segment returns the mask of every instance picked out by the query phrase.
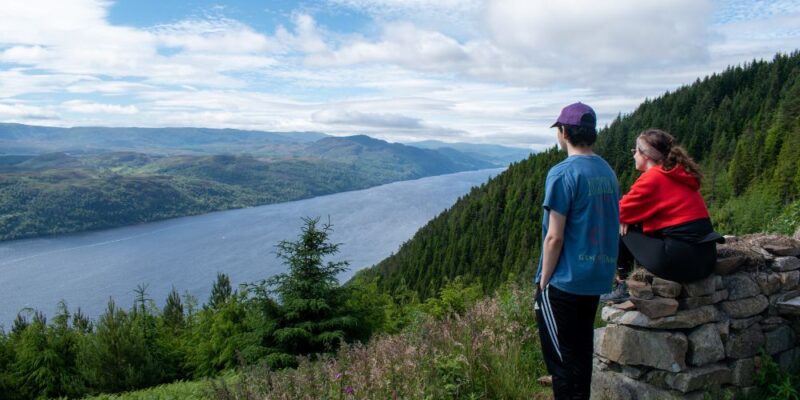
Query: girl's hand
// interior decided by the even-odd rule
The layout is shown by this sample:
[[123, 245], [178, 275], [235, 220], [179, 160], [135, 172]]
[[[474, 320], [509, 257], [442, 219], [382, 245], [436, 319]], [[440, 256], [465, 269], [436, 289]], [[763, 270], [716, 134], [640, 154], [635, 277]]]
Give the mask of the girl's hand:
[[620, 236], [624, 236], [627, 234], [628, 228], [628, 224], [622, 223], [620, 223], [620, 227], [619, 230]]

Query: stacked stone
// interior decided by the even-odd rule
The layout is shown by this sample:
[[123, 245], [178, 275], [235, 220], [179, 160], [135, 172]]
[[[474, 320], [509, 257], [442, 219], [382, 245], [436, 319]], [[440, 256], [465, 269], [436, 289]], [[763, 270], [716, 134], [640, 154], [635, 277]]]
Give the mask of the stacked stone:
[[759, 235], [740, 239], [729, 238], [730, 245], [720, 246], [720, 257], [714, 274], [703, 280], [686, 284], [682, 284], [650, 276], [640, 281], [629, 281], [630, 302], [602, 307], [602, 318], [608, 325], [595, 331], [595, 367], [592, 386], [592, 399], [702, 399], [704, 393], [714, 388], [730, 389], [735, 393], [746, 393], [752, 390], [762, 351], [770, 355], [784, 368], [796, 367], [800, 360], [800, 242], [788, 238]]

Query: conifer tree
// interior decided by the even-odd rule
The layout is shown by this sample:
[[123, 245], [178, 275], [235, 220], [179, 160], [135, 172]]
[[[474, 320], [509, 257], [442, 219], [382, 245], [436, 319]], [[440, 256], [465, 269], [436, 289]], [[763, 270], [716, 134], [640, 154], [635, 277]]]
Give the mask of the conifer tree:
[[329, 242], [329, 238], [332, 228], [330, 222], [319, 225], [319, 218], [303, 218], [304, 225], [301, 233], [296, 241], [281, 241], [278, 246], [277, 255], [289, 269], [289, 272], [272, 277], [267, 283], [278, 296], [280, 305], [275, 316], [277, 327], [271, 335], [271, 342], [278, 351], [268, 357], [268, 361], [274, 368], [292, 364], [293, 358], [289, 355], [312, 354], [335, 350], [341, 341], [348, 340], [355, 327], [356, 319], [345, 307], [346, 289], [340, 286], [337, 279], [337, 274], [346, 270], [349, 264], [345, 261], [331, 262], [324, 259], [337, 253], [340, 245]]
[[217, 272], [217, 279], [212, 288], [212, 292], [209, 299], [208, 306], [213, 309], [216, 309], [230, 299], [233, 294], [232, 287], [228, 275], [223, 273]]
[[165, 325], [174, 328], [181, 328], [184, 324], [184, 308], [179, 294], [173, 286], [172, 289], [167, 298], [162, 313], [162, 318]]
[[167, 382], [186, 377], [189, 375], [184, 361], [186, 357], [186, 318], [184, 314], [184, 308], [179, 294], [173, 286], [166, 300], [159, 322], [158, 338], [154, 347], [157, 351], [161, 370], [159, 379]]
[[30, 324], [26, 317], [20, 311], [15, 318], [12, 324], [11, 332], [11, 336], [16, 337], [22, 334], [29, 325]]
[[80, 307], [72, 314], [72, 325], [76, 331], [80, 334], [87, 334], [91, 333], [93, 329], [93, 325], [91, 320], [83, 313]]
[[3, 329], [0, 329], [0, 398], [5, 399], [14, 400], [20, 397], [17, 391], [17, 382], [13, 375], [12, 369], [14, 362], [14, 348], [10, 338]]
[[35, 313], [32, 323], [24, 330], [17, 344], [14, 368], [23, 396], [33, 398], [74, 397], [83, 393], [82, 382], [77, 364], [78, 344], [78, 336], [68, 325], [70, 315], [65, 304], [61, 301], [58, 306], [58, 311], [50, 326], [46, 326], [46, 320], [41, 312]]
[[83, 370], [88, 381], [101, 392], [118, 392], [138, 388], [157, 383], [152, 378], [152, 371], [156, 370], [158, 366], [152, 356], [144, 332], [137, 324], [134, 313], [128, 313], [115, 305], [114, 301], [110, 299], [105, 312], [100, 317], [97, 322], [95, 333], [92, 337], [83, 360]]

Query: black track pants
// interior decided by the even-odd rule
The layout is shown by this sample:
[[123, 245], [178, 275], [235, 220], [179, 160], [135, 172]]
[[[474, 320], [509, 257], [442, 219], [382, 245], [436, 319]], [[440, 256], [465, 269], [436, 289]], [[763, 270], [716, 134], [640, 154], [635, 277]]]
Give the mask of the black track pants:
[[634, 259], [648, 271], [661, 278], [678, 282], [690, 282], [705, 278], [712, 273], [716, 258], [716, 246], [714, 242], [698, 244], [684, 241], [667, 236], [661, 237], [651, 236], [643, 233], [639, 230], [629, 229], [628, 233], [621, 237], [618, 259], [618, 274], [621, 279], [626, 279], [633, 266]]
[[593, 345], [593, 324], [600, 296], [587, 296], [568, 293], [549, 285], [543, 290], [537, 290], [535, 298], [535, 308], [540, 340], [547, 369], [553, 378], [553, 389], [556, 400], [569, 399], [589, 399], [592, 373]]

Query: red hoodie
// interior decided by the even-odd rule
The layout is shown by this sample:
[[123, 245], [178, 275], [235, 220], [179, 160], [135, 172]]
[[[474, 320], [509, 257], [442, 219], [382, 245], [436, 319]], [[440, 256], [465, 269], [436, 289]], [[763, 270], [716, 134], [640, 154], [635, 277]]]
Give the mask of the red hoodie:
[[700, 186], [698, 180], [687, 172], [680, 164], [666, 172], [661, 166], [654, 166], [642, 174], [634, 183], [628, 193], [624, 195], [620, 201], [620, 221], [627, 224], [635, 224], [642, 223], [643, 231], [647, 233], [688, 222], [709, 217], [707, 209], [699, 190]]

